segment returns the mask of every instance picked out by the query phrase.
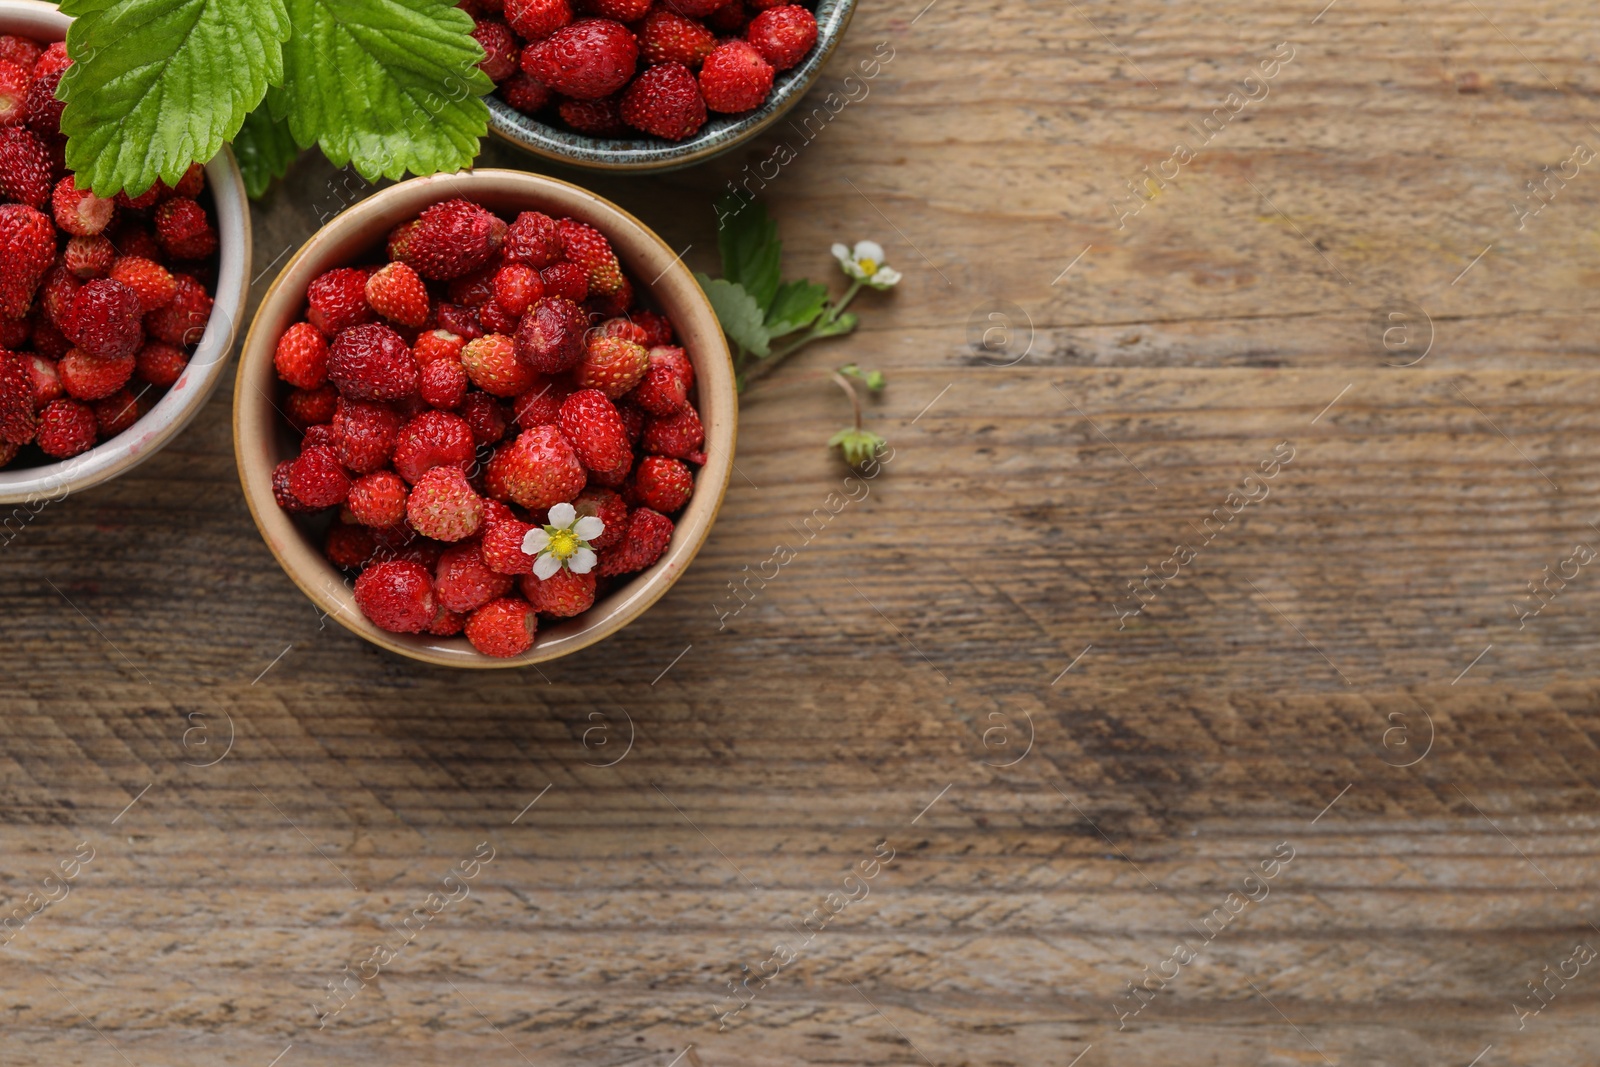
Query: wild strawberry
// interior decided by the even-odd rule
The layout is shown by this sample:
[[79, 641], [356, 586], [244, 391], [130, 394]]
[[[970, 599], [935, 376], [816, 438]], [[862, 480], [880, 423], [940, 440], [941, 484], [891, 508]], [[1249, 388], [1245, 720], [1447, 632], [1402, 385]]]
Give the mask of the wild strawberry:
[[402, 338], [390, 328], [381, 324], [369, 323], [347, 329], [338, 334], [331, 347], [328, 360], [328, 376], [343, 395], [359, 399], [398, 400], [416, 394], [419, 381], [419, 370], [415, 359]]
[[510, 575], [497, 572], [489, 567], [477, 543], [455, 544], [443, 552], [436, 569], [435, 578], [435, 593], [441, 605], [455, 612], [469, 613], [510, 591], [515, 581]]
[[590, 293], [615, 293], [625, 283], [621, 268], [608, 240], [597, 229], [572, 219], [563, 219], [558, 224], [563, 250], [568, 261], [575, 263], [587, 271]]
[[469, 425], [458, 416], [446, 412], [429, 410], [408, 421], [400, 432], [393, 454], [393, 467], [408, 483], [417, 484], [428, 471], [441, 466], [445, 466], [464, 471], [472, 465], [475, 455], [475, 442]]
[[672, 520], [647, 507], [639, 507], [630, 512], [627, 527], [622, 541], [607, 549], [599, 550], [596, 571], [600, 577], [608, 577], [640, 571], [654, 564], [668, 548], [674, 528]]
[[143, 193], [135, 197], [130, 197], [125, 189], [116, 193], [113, 200], [117, 207], [121, 208], [139, 210], [147, 210], [155, 206], [160, 200], [165, 189], [164, 183], [158, 181]]
[[532, 647], [537, 627], [537, 616], [527, 602], [519, 598], [502, 597], [493, 601], [471, 614], [465, 626], [466, 637], [473, 647], [482, 654], [500, 658], [510, 658], [520, 655]]
[[687, 466], [680, 460], [659, 456], [645, 456], [627, 482], [625, 494], [630, 503], [644, 506], [664, 514], [674, 514], [687, 503], [693, 491], [693, 475]]
[[347, 500], [352, 517], [363, 526], [383, 528], [405, 521], [408, 490], [404, 481], [392, 471], [380, 470], [362, 476], [353, 481], [350, 487]]
[[292, 514], [308, 513], [317, 510], [298, 500], [289, 489], [289, 474], [295, 461], [287, 459], [277, 464], [272, 475], [272, 489], [275, 501], [281, 509]]
[[147, 313], [169, 305], [177, 294], [177, 282], [173, 275], [162, 266], [144, 257], [123, 255], [112, 261], [108, 277], [129, 287], [136, 295], [143, 313]]
[[635, 446], [639, 446], [642, 440], [644, 427], [648, 416], [644, 410], [633, 404], [628, 402], [628, 397], [624, 398], [616, 402], [619, 415], [623, 421], [631, 443]]
[[631, 281], [624, 275], [621, 285], [611, 293], [592, 293], [583, 303], [583, 307], [594, 319], [603, 320], [627, 316], [634, 303], [634, 292]]
[[699, 23], [668, 10], [659, 8], [650, 12], [645, 18], [639, 32], [642, 55], [649, 64], [679, 63], [693, 70], [698, 69], [705, 59], [718, 45], [715, 35]]
[[51, 198], [52, 210], [57, 226], [69, 235], [89, 236], [101, 233], [110, 222], [115, 206], [112, 200], [99, 198], [87, 189], [80, 190], [76, 188], [74, 178], [68, 175], [55, 185]]
[[442, 301], [435, 307], [434, 316], [437, 328], [461, 337], [465, 343], [483, 336], [485, 332], [474, 309]]
[[0, 36], [0, 59], [14, 64], [25, 71], [31, 71], [43, 53], [43, 47], [29, 38], [10, 34]]
[[642, 346], [621, 338], [600, 336], [589, 338], [582, 360], [577, 364], [574, 379], [579, 388], [598, 389], [611, 399], [616, 399], [634, 388], [644, 376], [649, 364], [648, 354]]
[[541, 270], [541, 279], [547, 297], [560, 297], [579, 304], [587, 298], [589, 290], [588, 270], [574, 263], [563, 261]]
[[130, 428], [149, 410], [150, 402], [144, 399], [143, 394], [136, 396], [125, 388], [92, 404], [96, 419], [98, 436], [102, 440], [115, 436]]
[[412, 268], [401, 262], [392, 262], [373, 274], [365, 281], [364, 292], [367, 303], [377, 314], [391, 321], [407, 327], [420, 327], [427, 320], [429, 309], [429, 296], [423, 281]]
[[459, 361], [437, 360], [421, 369], [419, 390], [423, 400], [432, 407], [443, 410], [451, 410], [458, 407], [466, 396], [469, 380], [463, 365]]
[[595, 599], [598, 578], [592, 570], [581, 575], [564, 567], [547, 579], [540, 579], [529, 572], [519, 579], [520, 588], [532, 608], [543, 615], [558, 618], [566, 618], [578, 615], [592, 607]]
[[387, 560], [370, 566], [357, 577], [354, 586], [354, 597], [357, 605], [366, 617], [382, 629], [402, 633], [420, 633], [427, 629], [437, 615], [438, 607], [429, 570], [419, 563], [402, 560]]
[[341, 397], [331, 414], [332, 427], [338, 440], [336, 448], [342, 463], [353, 472], [363, 475], [377, 471], [386, 466], [393, 455], [403, 421], [400, 415], [382, 403]]
[[674, 335], [671, 321], [665, 316], [654, 311], [643, 310], [635, 312], [631, 315], [631, 321], [646, 333], [646, 338], [640, 341], [647, 349], [674, 344]]
[[692, 364], [680, 347], [663, 346], [649, 349], [647, 370], [639, 384], [629, 395], [632, 401], [649, 413], [660, 416], [670, 416], [680, 411], [688, 404], [688, 394], [693, 382]]
[[60, 136], [60, 119], [65, 105], [56, 95], [61, 78], [73, 61], [68, 56], [64, 42], [53, 42], [45, 51], [33, 68], [28, 97], [28, 128], [42, 138]]
[[515, 398], [512, 403], [512, 418], [525, 429], [541, 425], [557, 425], [562, 403], [570, 395], [571, 389], [558, 378], [540, 382]]
[[519, 69], [499, 85], [499, 93], [502, 99], [513, 108], [525, 114], [534, 114], [544, 109], [555, 98], [547, 87]]
[[63, 252], [62, 262], [69, 272], [79, 279], [88, 280], [107, 276], [116, 256], [116, 251], [111, 241], [102, 234], [70, 237]]
[[739, 36], [750, 19], [743, 0], [729, 0], [705, 18], [705, 26], [715, 33], [727, 36]]
[[16, 350], [25, 345], [32, 334], [35, 315], [33, 311], [20, 318], [0, 318], [0, 349]]
[[419, 334], [412, 350], [419, 366], [425, 367], [436, 360], [459, 362], [462, 349], [465, 342], [462, 337], [447, 330], [433, 329]]
[[279, 377], [293, 386], [304, 389], [315, 389], [327, 381], [329, 346], [321, 332], [308, 322], [294, 323], [280, 338], [274, 352], [274, 366]]
[[164, 251], [175, 259], [204, 259], [215, 253], [218, 246], [218, 236], [208, 219], [204, 210], [196, 201], [186, 198], [174, 198], [164, 202], [156, 209], [154, 217], [157, 239]]
[[41, 450], [51, 458], [62, 459], [77, 455], [94, 446], [97, 436], [97, 423], [92, 409], [77, 400], [59, 399], [46, 404], [40, 414], [36, 441]]
[[747, 40], [777, 72], [786, 70], [798, 64], [812, 48], [817, 38], [817, 23], [811, 12], [796, 4], [784, 4], [764, 11], [751, 21], [746, 31]]
[[[173, 196], [192, 199], [197, 198], [205, 188], [205, 173], [204, 164], [193, 162], [175, 185], [171, 187], [170, 191]], [[165, 183], [157, 183], [163, 187]]]
[[324, 273], [313, 280], [307, 288], [308, 309], [306, 319], [330, 338], [349, 328], [374, 321], [374, 314], [366, 299], [367, 273], [355, 268], [339, 268]]
[[494, 275], [492, 286], [494, 302], [508, 314], [520, 317], [535, 302], [543, 297], [543, 284], [538, 272], [531, 267], [521, 263], [507, 263]]
[[202, 286], [190, 276], [181, 274], [175, 276], [177, 288], [174, 298], [169, 304], [145, 315], [145, 326], [151, 335], [172, 344], [196, 345], [202, 340], [209, 321], [214, 301]]
[[33, 440], [37, 429], [37, 420], [35, 414], [35, 394], [26, 357], [0, 349], [0, 441], [12, 445], [27, 444]]
[[328, 448], [338, 452], [339, 440], [331, 424], [319, 424], [307, 427], [302, 437], [301, 444], [302, 450], [315, 446]]
[[536, 42], [543, 39], [571, 22], [573, 16], [568, 0], [505, 0], [504, 15], [512, 30], [523, 39]]
[[90, 355], [104, 359], [132, 358], [142, 343], [144, 337], [138, 298], [131, 289], [119, 282], [108, 279], [97, 279], [84, 284], [74, 298], [65, 332], [74, 343]]
[[175, 384], [186, 368], [189, 360], [187, 353], [182, 348], [160, 341], [147, 341], [136, 354], [135, 373], [138, 378], [158, 388], [167, 388]]
[[454, 199], [429, 206], [417, 219], [398, 228], [389, 236], [388, 258], [406, 263], [425, 279], [446, 280], [472, 272], [487, 263], [504, 243], [508, 227], [504, 222], [482, 207], [461, 199]]
[[486, 530], [492, 525], [503, 522], [515, 520], [517, 517], [515, 511], [508, 505], [500, 501], [485, 498], [482, 529]]
[[434, 619], [425, 632], [437, 636], [455, 636], [462, 633], [468, 619], [466, 615], [449, 610], [441, 605]]
[[324, 554], [335, 566], [347, 570], [358, 570], [370, 560], [376, 548], [376, 541], [370, 529], [360, 525], [338, 522], [330, 525], [324, 545]]
[[538, 527], [512, 518], [496, 522], [485, 522], [486, 530], [481, 541], [481, 551], [484, 562], [492, 570], [503, 575], [531, 574], [536, 557], [523, 551], [522, 544], [527, 534]]
[[605, 320], [596, 329], [601, 336], [620, 337], [648, 347], [647, 343], [649, 336], [648, 332], [625, 317], [619, 316]]
[[540, 270], [560, 260], [562, 255], [559, 233], [555, 220], [541, 212], [522, 212], [510, 226], [504, 248], [505, 257], [508, 262], [521, 264]]
[[326, 447], [314, 446], [302, 451], [289, 470], [289, 489], [297, 499], [314, 508], [332, 507], [344, 502], [349, 492], [350, 482], [348, 475], [333, 450]]
[[58, 363], [58, 373], [67, 394], [78, 400], [97, 400], [111, 395], [123, 387], [132, 376], [136, 363], [134, 352], [103, 357], [95, 355], [78, 346], [68, 352]]
[[492, 498], [510, 501], [529, 509], [547, 508], [556, 503], [570, 500], [582, 490], [586, 481], [584, 469], [570, 445], [554, 426], [542, 426], [523, 431], [514, 442], [499, 449], [491, 459], [485, 473], [485, 489]]
[[481, 446], [493, 444], [502, 440], [509, 426], [509, 421], [502, 405], [495, 398], [484, 392], [469, 392], [457, 410], [457, 414], [471, 427], [475, 444]]
[[414, 484], [407, 502], [407, 519], [411, 526], [424, 536], [443, 542], [458, 542], [477, 532], [482, 517], [482, 500], [469, 484], [464, 472], [456, 466], [435, 466], [425, 472]]
[[71, 342], [49, 321], [42, 315], [36, 317], [33, 324], [32, 339], [34, 351], [50, 359], [57, 359], [72, 347]]
[[[50, 401], [65, 396], [65, 390], [60, 380], [57, 362], [37, 354], [23, 356], [24, 365], [27, 370], [35, 408], [41, 407]], [[0, 420], [0, 440], [4, 439], [3, 420]]]
[[565, 298], [548, 296], [541, 299], [523, 316], [516, 335], [515, 357], [533, 371], [548, 375], [559, 374], [575, 366], [585, 353], [584, 335], [588, 327], [588, 319], [580, 306]]
[[650, 67], [631, 84], [621, 97], [620, 109], [623, 120], [632, 127], [670, 141], [680, 141], [699, 131], [707, 121], [707, 111], [694, 75], [687, 66], [677, 62], [666, 62]]
[[516, 343], [509, 336], [492, 334], [471, 341], [463, 348], [461, 361], [473, 383], [490, 394], [502, 397], [514, 396], [528, 388], [536, 378], [536, 371], [518, 360]]
[[750, 110], [760, 105], [771, 92], [775, 72], [772, 66], [757, 49], [745, 41], [734, 40], [721, 45], [705, 60], [699, 75], [699, 86], [707, 108], [714, 112], [731, 114]]
[[339, 400], [337, 390], [330, 384], [314, 390], [293, 389], [284, 400], [284, 412], [291, 424], [302, 430], [310, 426], [326, 423], [334, 418]]
[[652, 0], [587, 0], [585, 10], [599, 17], [622, 23], [633, 23], [643, 18], [650, 11]]
[[447, 286], [448, 302], [475, 309], [480, 308], [493, 299], [493, 279], [497, 270], [492, 265], [451, 280]]
[[485, 51], [485, 58], [478, 67], [496, 84], [504, 81], [518, 70], [519, 46], [506, 24], [500, 21], [476, 19], [471, 35]]
[[548, 37], [525, 50], [521, 58], [521, 69], [557, 93], [579, 100], [595, 100], [612, 95], [622, 88], [635, 73], [638, 56], [638, 44], [632, 32], [618, 22], [601, 18], [585, 18], [557, 30]]
[[620, 494], [612, 489], [599, 486], [589, 486], [572, 502], [579, 517], [594, 516], [602, 521], [604, 529], [600, 536], [590, 539], [591, 547], [597, 550], [610, 547], [622, 539], [626, 529], [629, 508]]
[[39, 283], [55, 258], [55, 232], [49, 221], [41, 212], [22, 204], [0, 204], [0, 263], [5, 265], [0, 272], [0, 318], [21, 318], [27, 312]]
[[35, 208], [43, 208], [50, 197], [52, 184], [52, 161], [45, 144], [31, 132], [18, 126], [0, 127], [0, 198], [13, 200]]
[[619, 97], [609, 96], [593, 100], [564, 99], [558, 106], [557, 110], [563, 122], [574, 130], [595, 137], [616, 137], [625, 135], [629, 130], [622, 118]]
[[697, 412], [691, 405], [675, 415], [649, 418], [645, 425], [642, 443], [644, 451], [649, 454], [667, 456], [700, 464], [706, 461], [700, 449], [704, 442], [704, 429]]
[[684, 18], [696, 19], [705, 18], [724, 5], [728, 0], [664, 0], [666, 9]]
[[561, 404], [557, 425], [586, 468], [598, 476], [624, 476], [632, 464], [633, 456], [623, 423], [611, 401], [596, 389], [582, 389], [572, 394]]

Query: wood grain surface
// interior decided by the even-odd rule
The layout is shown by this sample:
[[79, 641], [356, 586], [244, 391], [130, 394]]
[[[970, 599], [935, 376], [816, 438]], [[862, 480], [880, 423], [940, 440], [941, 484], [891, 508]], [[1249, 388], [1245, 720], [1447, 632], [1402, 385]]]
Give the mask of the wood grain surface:
[[[1600, 166], [1568, 162], [1600, 144], [1600, 24], [1585, 5], [1480, 0], [1255, 2], [868, 0], [807, 108], [835, 89], [858, 97], [807, 142], [793, 126], [702, 168], [648, 179], [575, 178], [640, 215], [700, 269], [714, 264], [712, 197], [789, 142], [796, 155], [762, 190], [787, 239], [786, 270], [840, 283], [828, 245], [873, 236], [907, 277], [895, 293], [861, 298], [862, 330], [774, 372], [745, 397], [735, 479], [709, 544], [670, 594], [621, 636], [540, 670], [484, 677], [419, 666], [367, 646], [317, 615], [274, 564], [250, 522], [234, 474], [226, 389], [176, 443], [126, 478], [44, 509], [0, 548], [7, 667], [0, 720], [0, 912], [10, 913], [66, 862], [78, 878], [0, 948], [0, 1062], [9, 1065], [688, 1065], [1571, 1065], [1599, 1063], [1600, 783], [1600, 567], [1600, 424], [1593, 287], [1600, 278]], [[308, 159], [256, 210], [258, 296], [284, 255], [367, 185]], [[849, 414], [821, 373], [848, 360], [887, 371], [891, 386], [868, 414], [895, 449], [879, 477], [855, 484], [821, 443]], [[734, 616], [730, 590], [782, 544], [798, 554]], [[867, 82], [844, 79], [885, 43], [894, 56]], [[486, 162], [533, 166], [494, 145]]]

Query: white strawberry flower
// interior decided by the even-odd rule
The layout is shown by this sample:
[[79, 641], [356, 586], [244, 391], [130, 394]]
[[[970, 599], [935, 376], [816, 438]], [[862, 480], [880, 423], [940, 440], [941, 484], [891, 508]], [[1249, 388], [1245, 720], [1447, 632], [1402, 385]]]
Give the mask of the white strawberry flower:
[[597, 557], [589, 542], [602, 535], [605, 529], [604, 521], [594, 516], [577, 517], [576, 510], [571, 503], [558, 503], [549, 509], [548, 522], [542, 529], [534, 529], [527, 533], [522, 544], [523, 553], [536, 556], [533, 572], [540, 580], [547, 580], [565, 567], [578, 574], [588, 573], [595, 565]]
[[853, 249], [843, 244], [834, 244], [831, 250], [844, 272], [850, 277], [878, 290], [886, 290], [897, 284], [902, 278], [901, 274], [884, 263], [885, 252], [881, 245], [873, 241], [865, 240], [856, 243]]

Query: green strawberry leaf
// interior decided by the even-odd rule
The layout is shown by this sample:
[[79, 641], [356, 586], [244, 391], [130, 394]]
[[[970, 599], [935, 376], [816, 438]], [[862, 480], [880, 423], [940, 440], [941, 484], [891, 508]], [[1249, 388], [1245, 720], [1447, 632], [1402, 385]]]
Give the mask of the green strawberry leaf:
[[784, 283], [778, 290], [767, 312], [766, 327], [771, 337], [780, 337], [812, 325], [822, 313], [827, 303], [828, 291], [827, 287], [803, 279]]
[[761, 308], [747, 290], [739, 284], [723, 279], [713, 280], [698, 271], [695, 276], [710, 301], [727, 336], [737, 344], [757, 356], [764, 357], [770, 354], [770, 335], [764, 326]]
[[274, 120], [267, 105], [264, 103], [247, 117], [233, 143], [233, 149], [241, 171], [248, 196], [252, 199], [259, 199], [274, 180], [283, 177], [300, 152], [286, 122]]
[[192, 163], [210, 161], [239, 130], [247, 114], [259, 104], [268, 85], [283, 78], [283, 42], [291, 33], [284, 0], [69, 0], [62, 9], [78, 17], [68, 31], [68, 52], [76, 59], [63, 78], [59, 92], [66, 105], [61, 125], [68, 138], [66, 164], [99, 195], [108, 196], [121, 188], [136, 196], [161, 179], [175, 184]]
[[764, 204], [725, 198], [718, 205], [719, 230], [718, 241], [724, 276], [730, 281], [743, 287], [764, 313], [771, 308], [779, 288], [782, 243], [777, 234], [777, 224], [768, 217]]
[[284, 49], [284, 78], [281, 97], [273, 101], [272, 114], [286, 117], [297, 143], [318, 145], [337, 168], [350, 164], [367, 180], [459, 170], [470, 166], [487, 131], [488, 109], [480, 97], [492, 90], [492, 82], [477, 66], [485, 54], [472, 36], [473, 19], [446, 0], [287, 0], [295, 33]]

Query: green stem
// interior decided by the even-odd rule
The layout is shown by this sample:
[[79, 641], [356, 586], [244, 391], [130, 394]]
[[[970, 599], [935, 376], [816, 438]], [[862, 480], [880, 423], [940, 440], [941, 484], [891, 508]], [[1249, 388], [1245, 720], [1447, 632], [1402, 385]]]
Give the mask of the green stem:
[[833, 381], [841, 387], [849, 397], [853, 407], [854, 421], [854, 427], [857, 432], [862, 431], [862, 409], [859, 394], [852, 384], [842, 375], [836, 371], [830, 374]]

